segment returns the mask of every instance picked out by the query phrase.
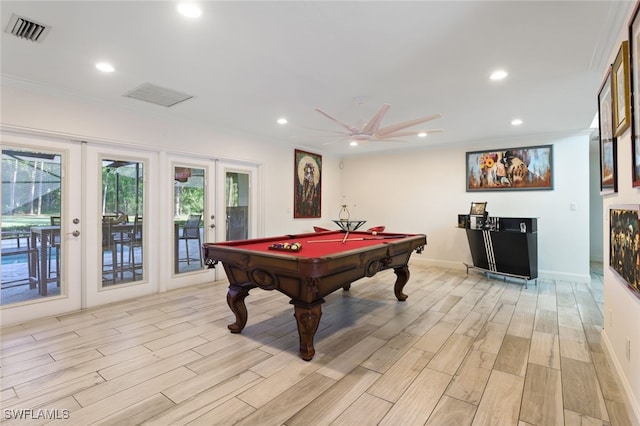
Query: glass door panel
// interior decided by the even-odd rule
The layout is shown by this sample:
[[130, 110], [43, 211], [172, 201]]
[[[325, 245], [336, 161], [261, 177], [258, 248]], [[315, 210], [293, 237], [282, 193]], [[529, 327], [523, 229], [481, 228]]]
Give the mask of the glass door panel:
[[[81, 192], [79, 176], [74, 174], [80, 169], [81, 150], [78, 144], [36, 140], [19, 136], [8, 137], [22, 142], [11, 147], [3, 137], [2, 160], [2, 196], [0, 305], [3, 315], [10, 313], [9, 323], [80, 308], [80, 262], [73, 262], [69, 259], [80, 258], [80, 204], [79, 199], [65, 196], [72, 193], [77, 194]], [[32, 303], [46, 303], [38, 309], [33, 309]], [[68, 226], [74, 228], [66, 232]], [[76, 218], [71, 222], [68, 217]]]
[[259, 198], [258, 191], [260, 170], [258, 166], [248, 165], [229, 162], [219, 162], [218, 167], [218, 178], [220, 187], [224, 184], [224, 188], [220, 188], [218, 195], [218, 202], [220, 207], [219, 216], [225, 218], [224, 226], [218, 227], [216, 234], [219, 241], [225, 241], [255, 238], [259, 236]]
[[143, 230], [144, 192], [144, 163], [140, 161], [109, 159], [102, 159], [102, 220], [101, 233], [102, 269], [102, 286], [110, 286], [144, 280], [143, 256], [144, 248]]
[[22, 150], [2, 149], [2, 305], [44, 297], [60, 295], [60, 260], [62, 256], [60, 236], [61, 189], [61, 171], [62, 163], [61, 154]]
[[250, 177], [249, 173], [229, 171], [226, 171], [225, 188], [226, 228], [226, 241], [237, 240], [249, 239], [249, 225]]
[[200, 270], [204, 266], [201, 247], [204, 238], [205, 186], [205, 168], [184, 166], [173, 166], [173, 173], [174, 186], [173, 191], [173, 207], [174, 273], [178, 274]]

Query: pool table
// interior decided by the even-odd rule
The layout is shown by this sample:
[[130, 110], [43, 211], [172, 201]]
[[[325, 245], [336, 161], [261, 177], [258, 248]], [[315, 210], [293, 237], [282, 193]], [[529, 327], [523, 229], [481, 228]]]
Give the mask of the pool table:
[[322, 232], [216, 243], [203, 243], [202, 248], [205, 261], [209, 268], [213, 268], [218, 262], [222, 263], [229, 282], [227, 302], [235, 317], [235, 322], [227, 327], [233, 333], [240, 333], [246, 325], [248, 316], [244, 300], [252, 289], [257, 287], [266, 290], [276, 290], [290, 297], [298, 327], [301, 358], [308, 361], [312, 359], [315, 353], [313, 341], [322, 313], [321, 307], [325, 296], [341, 288], [348, 291], [352, 282], [364, 277], [372, 277], [379, 271], [393, 268], [396, 275], [394, 290], [396, 298], [403, 302], [407, 297], [403, 289], [409, 278], [408, 261], [413, 251], [421, 253], [427, 242], [424, 234], [407, 234], [327, 231]]

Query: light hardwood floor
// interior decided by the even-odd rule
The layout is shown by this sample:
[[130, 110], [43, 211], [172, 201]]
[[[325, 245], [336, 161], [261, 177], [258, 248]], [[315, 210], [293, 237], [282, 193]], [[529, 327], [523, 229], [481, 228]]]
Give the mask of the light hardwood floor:
[[[26, 424], [10, 418], [31, 408], [31, 415], [70, 417], [59, 421], [76, 425], [102, 424], [201, 425], [520, 425], [630, 425], [629, 417], [600, 343], [601, 319], [601, 283], [595, 275], [592, 285], [542, 280], [526, 289], [519, 283], [490, 279], [479, 274], [428, 267], [415, 262], [410, 265], [411, 277], [404, 291], [410, 296], [405, 303], [396, 301], [392, 286], [396, 276], [390, 270], [354, 283], [349, 292], [338, 291], [327, 297], [315, 342], [316, 357], [308, 363], [298, 357], [296, 325], [289, 299], [279, 293], [254, 289], [246, 300], [250, 321], [242, 334], [230, 334], [225, 326], [234, 319], [226, 304], [226, 282], [197, 286], [2, 329], [1, 372], [2, 424]], [[39, 419], [30, 424], [44, 424], [49, 420]]]

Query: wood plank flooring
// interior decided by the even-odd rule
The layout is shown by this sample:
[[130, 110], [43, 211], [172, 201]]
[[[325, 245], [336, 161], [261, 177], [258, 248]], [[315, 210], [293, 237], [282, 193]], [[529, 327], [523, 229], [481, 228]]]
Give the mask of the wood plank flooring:
[[525, 289], [522, 284], [413, 263], [405, 291], [409, 296], [406, 302], [397, 302], [393, 294], [394, 275], [391, 270], [354, 283], [349, 292], [339, 291], [327, 297], [315, 342], [316, 356], [310, 363], [299, 359], [297, 330], [292, 307], [284, 294], [254, 289], [246, 300], [250, 321], [242, 334], [230, 334], [226, 326], [234, 319], [226, 303], [226, 282], [220, 282], [183, 289], [2, 329], [0, 360], [2, 424], [26, 424], [16, 416], [38, 417], [27, 424], [47, 424], [52, 416], [74, 424], [153, 425], [457, 425], [631, 425], [628, 414], [600, 343], [602, 282], [595, 275], [591, 285], [542, 279]]

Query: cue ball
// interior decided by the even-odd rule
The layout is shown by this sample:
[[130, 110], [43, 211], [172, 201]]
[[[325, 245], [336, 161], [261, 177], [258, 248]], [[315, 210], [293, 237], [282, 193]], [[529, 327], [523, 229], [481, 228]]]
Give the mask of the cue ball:
[[373, 236], [377, 235], [377, 231], [372, 231], [372, 235], [375, 235]]

